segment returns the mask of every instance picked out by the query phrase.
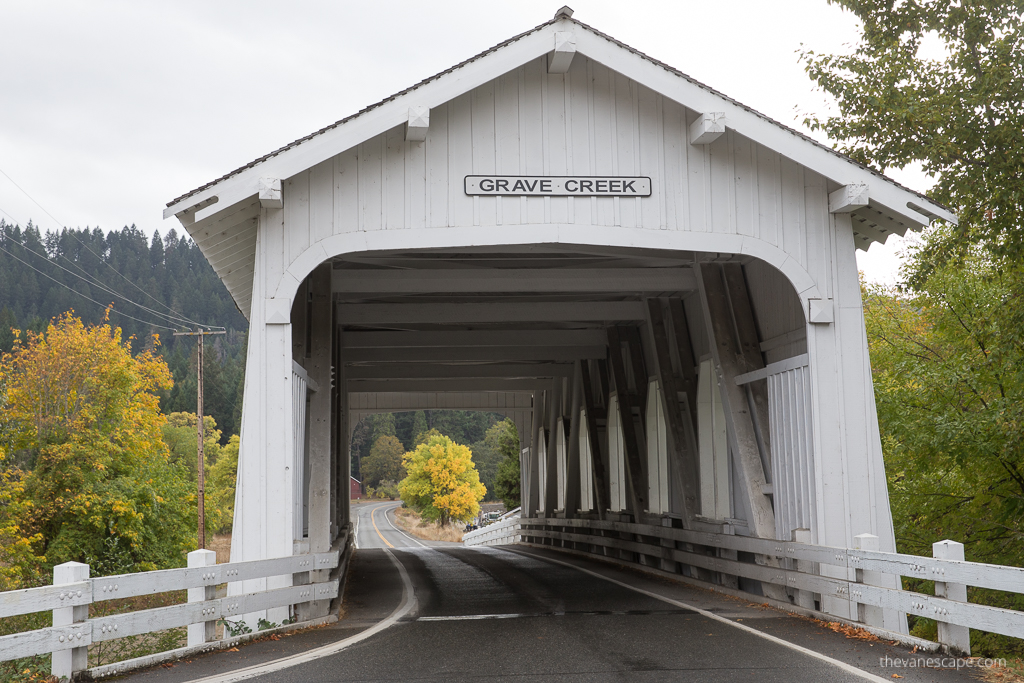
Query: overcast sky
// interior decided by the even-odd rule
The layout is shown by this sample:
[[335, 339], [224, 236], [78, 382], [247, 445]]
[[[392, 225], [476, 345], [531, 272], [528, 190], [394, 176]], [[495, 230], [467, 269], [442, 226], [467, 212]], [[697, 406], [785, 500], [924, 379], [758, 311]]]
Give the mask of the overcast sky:
[[[411, 0], [248, 2], [165, 0], [161, 2], [0, 0], [0, 168], [61, 223], [57, 223], [0, 174], [0, 217], [23, 224], [31, 219], [43, 228], [98, 226], [106, 231], [134, 223], [148, 234], [180, 227], [175, 219], [161, 220], [166, 202], [262, 155], [356, 111], [552, 17], [562, 2], [533, 0]], [[854, 18], [823, 0], [718, 0], [714, 1], [572, 0], [575, 17], [788, 125], [798, 127], [804, 113], [825, 111], [825, 96], [814, 91], [796, 57], [801, 43], [818, 52], [843, 51], [857, 36]], [[898, 267], [896, 237], [857, 256], [869, 280], [893, 282]], [[927, 180], [920, 174], [904, 173], [895, 177], [916, 190], [927, 190]]]

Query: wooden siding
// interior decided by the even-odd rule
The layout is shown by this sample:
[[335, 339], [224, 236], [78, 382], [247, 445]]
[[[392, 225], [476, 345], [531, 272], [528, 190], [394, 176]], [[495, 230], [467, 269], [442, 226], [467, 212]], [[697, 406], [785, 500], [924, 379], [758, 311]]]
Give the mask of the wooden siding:
[[[826, 182], [821, 176], [731, 131], [709, 146], [690, 145], [686, 128], [697, 114], [583, 56], [577, 56], [566, 75], [547, 74], [544, 59], [535, 60], [431, 110], [430, 130], [425, 143], [405, 142], [403, 127], [396, 127], [284, 181], [285, 263], [291, 263], [312, 244], [327, 237], [351, 232], [476, 226], [484, 230], [504, 226], [548, 224], [683, 231], [749, 236], [785, 251], [826, 287], [831, 266]], [[641, 175], [652, 177], [653, 193], [649, 198], [466, 196], [463, 184], [464, 175], [485, 173], [554, 175], [569, 174]]]

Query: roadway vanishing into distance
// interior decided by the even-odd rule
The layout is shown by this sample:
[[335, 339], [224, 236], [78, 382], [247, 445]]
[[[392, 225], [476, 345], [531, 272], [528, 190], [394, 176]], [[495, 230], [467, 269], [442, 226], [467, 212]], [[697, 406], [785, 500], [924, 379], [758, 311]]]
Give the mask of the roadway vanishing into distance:
[[158, 667], [127, 677], [134, 683], [231, 683], [244, 680], [266, 683], [304, 683], [322, 681], [721, 681], [818, 682], [892, 681], [894, 672], [907, 681], [935, 682], [976, 680], [965, 671], [880, 667], [880, 658], [903, 659], [919, 656], [885, 642], [850, 639], [805, 619], [654, 576], [547, 549], [516, 546], [475, 548], [417, 540], [394, 527], [388, 515], [398, 504], [391, 501], [354, 504], [358, 545], [352, 563], [338, 623], [199, 657], [167, 667]]

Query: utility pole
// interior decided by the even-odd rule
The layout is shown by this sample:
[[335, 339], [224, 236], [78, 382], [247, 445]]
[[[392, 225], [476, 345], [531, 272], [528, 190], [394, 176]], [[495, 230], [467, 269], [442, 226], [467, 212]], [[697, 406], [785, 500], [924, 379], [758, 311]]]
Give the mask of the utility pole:
[[206, 549], [205, 528], [205, 483], [204, 460], [203, 386], [204, 336], [225, 334], [225, 330], [215, 331], [203, 330], [198, 328], [193, 332], [175, 332], [173, 336], [198, 336], [197, 359], [197, 474], [198, 496], [198, 543], [199, 549]]

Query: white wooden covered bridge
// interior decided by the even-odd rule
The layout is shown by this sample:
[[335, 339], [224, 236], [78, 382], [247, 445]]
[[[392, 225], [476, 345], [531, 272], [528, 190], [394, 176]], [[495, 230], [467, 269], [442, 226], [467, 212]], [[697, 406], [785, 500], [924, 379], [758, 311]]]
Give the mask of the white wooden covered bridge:
[[[691, 531], [855, 548], [859, 534], [874, 535], [882, 552], [895, 549], [874, 401], [855, 251], [951, 215], [945, 208], [582, 23], [563, 8], [552, 20], [170, 202], [164, 216], [177, 218], [202, 249], [250, 323], [232, 561], [328, 551], [349, 527], [350, 429], [366, 413], [441, 408], [488, 410], [512, 416], [523, 440], [524, 520], [574, 519], [576, 525], [633, 522]], [[738, 588], [796, 602], [807, 599], [826, 612], [857, 619], [856, 599], [822, 592], [803, 599], [790, 587], [740, 579]], [[897, 631], [907, 629], [897, 609], [870, 608], [867, 621]], [[848, 570], [821, 563], [820, 575], [846, 577]], [[271, 587], [290, 584], [287, 576], [271, 579]]]

